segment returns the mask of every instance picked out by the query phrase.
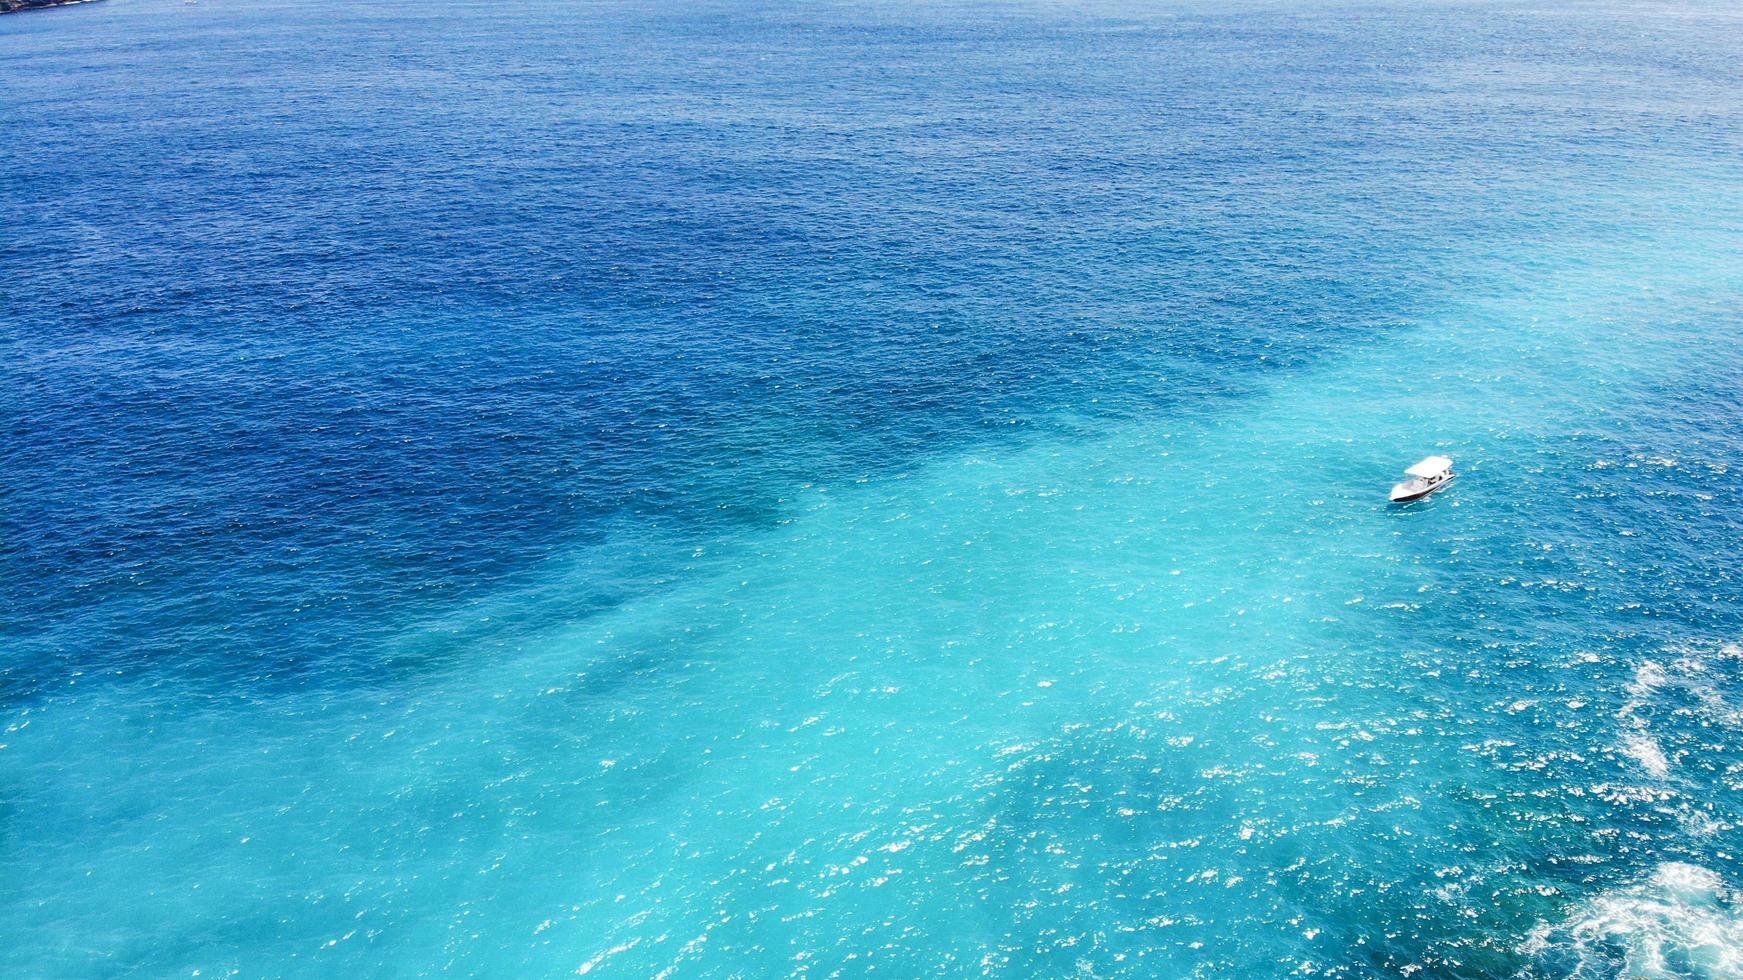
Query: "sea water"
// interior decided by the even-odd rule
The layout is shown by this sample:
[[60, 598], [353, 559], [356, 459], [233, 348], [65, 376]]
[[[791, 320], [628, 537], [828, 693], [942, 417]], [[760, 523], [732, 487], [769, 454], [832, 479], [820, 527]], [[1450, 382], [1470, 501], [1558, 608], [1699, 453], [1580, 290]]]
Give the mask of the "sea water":
[[[917, 4], [110, 2], [0, 19], [4, 537], [0, 542], [0, 973], [9, 976], [1735, 976], [1743, 972], [1743, 608], [1743, 18], [1720, 3]], [[1424, 503], [1394, 508], [1384, 497], [1403, 467], [1432, 452], [1455, 458], [1460, 479]]]

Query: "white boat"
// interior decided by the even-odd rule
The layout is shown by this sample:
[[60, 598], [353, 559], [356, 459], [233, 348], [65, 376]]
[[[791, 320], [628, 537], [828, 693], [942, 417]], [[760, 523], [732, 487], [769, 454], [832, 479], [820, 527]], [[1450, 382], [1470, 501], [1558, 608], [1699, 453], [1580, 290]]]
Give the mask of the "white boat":
[[1397, 484], [1391, 489], [1390, 499], [1394, 502], [1408, 502], [1423, 498], [1451, 482], [1456, 476], [1452, 469], [1452, 459], [1442, 456], [1430, 456], [1404, 471], [1411, 479]]

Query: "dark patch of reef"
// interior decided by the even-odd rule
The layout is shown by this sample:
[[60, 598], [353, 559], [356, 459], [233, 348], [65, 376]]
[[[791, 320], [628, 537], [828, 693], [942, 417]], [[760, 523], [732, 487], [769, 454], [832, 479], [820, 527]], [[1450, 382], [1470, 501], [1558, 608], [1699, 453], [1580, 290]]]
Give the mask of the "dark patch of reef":
[[47, 8], [87, 2], [93, 2], [93, 0], [0, 0], [0, 14]]

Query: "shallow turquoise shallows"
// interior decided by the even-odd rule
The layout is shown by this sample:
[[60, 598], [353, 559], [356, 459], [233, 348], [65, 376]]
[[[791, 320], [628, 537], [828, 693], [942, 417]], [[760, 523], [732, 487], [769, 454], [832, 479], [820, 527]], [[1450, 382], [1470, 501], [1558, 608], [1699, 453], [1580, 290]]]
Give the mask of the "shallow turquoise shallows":
[[[1727, 4], [1315, 4], [475, 3], [109, 0], [0, 19], [0, 329], [5, 437], [0, 449], [0, 976], [1743, 977], [1743, 22]], [[1423, 502], [1386, 502], [1403, 469], [1430, 453], [1454, 458], [1459, 479]]]

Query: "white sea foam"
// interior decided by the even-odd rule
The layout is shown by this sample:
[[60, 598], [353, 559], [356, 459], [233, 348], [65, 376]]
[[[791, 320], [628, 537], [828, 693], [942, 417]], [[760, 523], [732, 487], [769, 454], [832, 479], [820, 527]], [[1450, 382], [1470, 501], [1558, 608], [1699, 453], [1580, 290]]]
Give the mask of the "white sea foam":
[[1666, 671], [1659, 663], [1648, 661], [1637, 667], [1634, 679], [1627, 688], [1634, 699], [1639, 700], [1649, 697], [1654, 691], [1663, 686], [1667, 679]]
[[1650, 731], [1650, 723], [1640, 710], [1648, 705], [1656, 692], [1666, 684], [1669, 679], [1664, 667], [1654, 661], [1647, 661], [1637, 667], [1633, 681], [1627, 687], [1629, 699], [1616, 715], [1623, 726], [1621, 740], [1623, 753], [1637, 761], [1653, 779], [1664, 779], [1669, 777], [1671, 770], [1670, 760]]
[[1664, 779], [1670, 775], [1670, 762], [1658, 742], [1645, 732], [1645, 727], [1643, 723], [1638, 730], [1626, 732], [1622, 738], [1623, 752], [1636, 760], [1649, 775], [1656, 779]]
[[1724, 978], [1743, 976], [1743, 918], [1737, 905], [1737, 895], [1714, 870], [1677, 861], [1660, 864], [1645, 882], [1604, 891], [1581, 905], [1560, 925], [1539, 927], [1528, 939], [1524, 951], [1558, 974], [1576, 978], [1614, 976]]
[[1622, 728], [1618, 738], [1622, 754], [1634, 760], [1653, 779], [1663, 780], [1671, 777], [1676, 763], [1685, 753], [1680, 751], [1667, 752], [1661, 739], [1653, 731], [1653, 717], [1667, 697], [1675, 696], [1694, 703], [1694, 709], [1707, 723], [1726, 728], [1743, 728], [1743, 712], [1733, 706], [1717, 682], [1729, 668], [1719, 661], [1738, 659], [1743, 653], [1735, 643], [1712, 648], [1678, 647], [1667, 649], [1665, 662], [1651, 660], [1640, 663], [1626, 689], [1628, 698], [1615, 715]]

